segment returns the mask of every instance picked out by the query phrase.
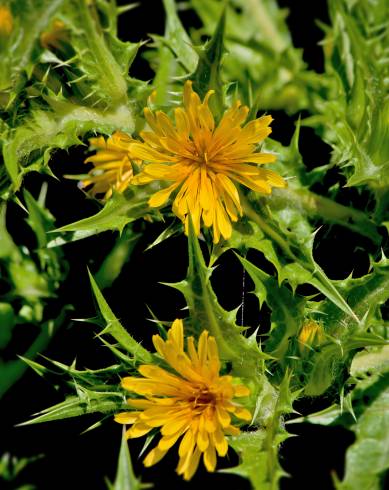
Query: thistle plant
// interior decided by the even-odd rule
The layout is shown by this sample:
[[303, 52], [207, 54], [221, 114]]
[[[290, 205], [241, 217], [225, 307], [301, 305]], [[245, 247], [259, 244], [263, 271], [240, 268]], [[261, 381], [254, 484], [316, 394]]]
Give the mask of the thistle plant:
[[[284, 488], [296, 481], [287, 457], [293, 434], [299, 427], [336, 426], [355, 437], [345, 451], [343, 467], [325, 475], [327, 488], [362, 490], [384, 488], [389, 465], [388, 440], [389, 355], [387, 305], [389, 294], [388, 227], [388, 92], [387, 88], [388, 10], [385, 1], [328, 1], [328, 23], [322, 23], [323, 74], [310, 69], [293, 43], [283, 12], [274, 0], [192, 0], [184, 4], [173, 0], [161, 0], [165, 15], [164, 35], [152, 35], [152, 42], [128, 42], [117, 30], [124, 17], [129, 27], [137, 5], [120, 6], [109, 0], [10, 0], [0, 4], [0, 291], [4, 293], [0, 301], [0, 395], [16, 393], [26, 376], [41, 376], [57, 389], [62, 401], [34, 413], [25, 399], [24, 420], [18, 418], [18, 435], [39, 426], [40, 434], [51, 434], [59, 424], [94, 417], [85, 428], [99, 435], [103, 424], [113, 436], [104, 446], [111, 455], [121, 439], [115, 479], [109, 466], [101, 470], [100, 488], [140, 490], [158, 482], [149, 468], [166, 466], [178, 488], [223, 483], [261, 490]], [[167, 291], [176, 293], [177, 302], [151, 298], [148, 316], [133, 298], [141, 282], [152, 288], [151, 269]], [[307, 127], [332, 150], [328, 162], [319, 166], [305, 157]], [[281, 110], [295, 125], [288, 144], [272, 133]], [[152, 68], [154, 76], [145, 82], [135, 68], [140, 58]], [[178, 244], [185, 244], [186, 275], [178, 270]], [[152, 253], [160, 253], [158, 265], [136, 269], [138, 261], [151, 261]], [[179, 14], [184, 6], [198, 21], [186, 26]], [[343, 246], [352, 258], [351, 271], [339, 258]], [[95, 336], [82, 344], [86, 323], [92, 327]], [[65, 360], [87, 354], [93, 365]], [[69, 325], [81, 343], [65, 341]], [[163, 261], [173, 273], [174, 282], [164, 278]], [[227, 299], [234, 288], [239, 290], [238, 303]], [[15, 461], [31, 459], [32, 455], [16, 454]], [[96, 346], [105, 347], [102, 358], [95, 354]], [[142, 311], [138, 326], [131, 313]], [[4, 465], [0, 478], [10, 479]], [[349, 241], [340, 245], [338, 233]], [[234, 271], [242, 273], [238, 285]]]

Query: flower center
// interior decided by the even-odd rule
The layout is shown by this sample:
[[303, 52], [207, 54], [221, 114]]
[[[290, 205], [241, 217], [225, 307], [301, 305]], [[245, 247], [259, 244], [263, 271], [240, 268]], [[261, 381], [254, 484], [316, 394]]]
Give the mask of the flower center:
[[217, 403], [217, 398], [216, 394], [208, 390], [208, 388], [204, 388], [199, 390], [192, 396], [187, 400], [193, 405], [193, 409], [204, 408], [208, 406], [215, 406]]

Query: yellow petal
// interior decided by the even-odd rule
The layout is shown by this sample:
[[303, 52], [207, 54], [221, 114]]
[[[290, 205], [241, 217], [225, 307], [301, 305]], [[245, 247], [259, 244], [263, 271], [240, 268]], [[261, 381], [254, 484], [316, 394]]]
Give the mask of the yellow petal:
[[215, 471], [216, 465], [216, 453], [215, 448], [213, 445], [209, 445], [207, 449], [204, 453], [203, 458], [204, 464], [207, 470], [207, 471], [211, 472]]
[[216, 411], [218, 419], [222, 427], [224, 427], [224, 428], [229, 426], [231, 421], [231, 418], [225, 409], [221, 407], [217, 406], [216, 407]]
[[176, 347], [179, 351], [183, 351], [184, 347], [184, 337], [183, 324], [182, 319], [175, 319], [168, 333], [169, 338], [173, 340], [176, 345]]
[[209, 444], [209, 438], [208, 434], [206, 430], [199, 430], [197, 437], [197, 445], [201, 452], [204, 452], [207, 448]]
[[162, 450], [157, 446], [148, 453], [143, 462], [144, 466], [149, 467], [154, 465], [160, 461], [165, 455], [167, 451], [168, 450]]
[[121, 412], [123, 413], [116, 414], [114, 418], [115, 421], [121, 424], [132, 424], [136, 422], [138, 420], [140, 412]]
[[186, 466], [185, 471], [183, 475], [185, 480], [190, 480], [193, 476], [197, 469], [199, 464], [201, 453], [197, 448], [196, 448], [193, 453], [188, 459], [188, 463]]
[[193, 433], [191, 429], [187, 430], [182, 439], [180, 444], [178, 453], [180, 457], [180, 458], [184, 458], [188, 453], [192, 453], [195, 445], [195, 439]]
[[222, 431], [219, 429], [212, 434], [212, 441], [217, 451], [219, 456], [223, 457], [227, 454], [228, 450], [228, 444], [226, 439]]
[[172, 447], [177, 441], [182, 434], [180, 433], [182, 432], [176, 432], [178, 433], [168, 436], [163, 436], [160, 440], [158, 444], [158, 448], [162, 451], [166, 451]]
[[166, 188], [159, 191], [152, 196], [150, 198], [148, 202], [149, 206], [152, 207], [159, 207], [165, 204], [166, 202], [169, 198], [171, 193], [176, 189], [179, 184], [180, 183], [175, 183], [170, 186]]
[[239, 418], [246, 421], [251, 421], [252, 417], [251, 412], [247, 409], [241, 407], [237, 407], [235, 411], [234, 410], [234, 415]]
[[250, 389], [243, 385], [235, 385], [233, 386], [234, 392], [234, 396], [237, 397], [244, 397], [249, 396], [250, 392]]
[[150, 432], [152, 428], [149, 426], [141, 422], [134, 424], [126, 433], [127, 438], [136, 438], [141, 437]]

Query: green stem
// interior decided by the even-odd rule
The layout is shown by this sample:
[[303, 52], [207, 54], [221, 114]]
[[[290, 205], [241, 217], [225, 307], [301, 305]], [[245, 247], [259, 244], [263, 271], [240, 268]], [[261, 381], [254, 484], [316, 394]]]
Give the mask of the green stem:
[[[328, 198], [314, 193], [306, 189], [297, 189], [290, 188], [282, 190], [282, 200], [288, 203], [288, 205], [295, 205], [295, 207], [302, 207], [309, 215], [319, 217], [331, 222], [344, 226], [354, 231], [371, 239], [374, 243], [379, 244], [381, 241], [381, 237], [374, 222], [367, 218], [365, 213], [356, 209], [342, 205]], [[273, 196], [277, 199], [281, 199], [281, 195], [275, 191]]]
[[298, 262], [297, 258], [290, 248], [286, 240], [272, 227], [256, 212], [249, 202], [245, 196], [241, 195], [241, 199], [245, 215], [250, 219], [258, 225], [261, 229], [266, 234], [277, 243], [287, 256], [293, 260]]

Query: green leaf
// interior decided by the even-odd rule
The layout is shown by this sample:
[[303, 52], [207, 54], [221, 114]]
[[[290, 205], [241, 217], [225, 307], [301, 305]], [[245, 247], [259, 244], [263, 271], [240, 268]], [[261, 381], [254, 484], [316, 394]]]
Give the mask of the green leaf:
[[279, 208], [275, 205], [268, 209], [265, 215], [263, 209], [259, 209], [258, 201], [250, 203], [247, 199], [243, 198], [244, 211], [248, 218], [254, 222], [278, 247], [284, 255], [278, 254], [278, 260], [283, 266], [278, 269], [279, 281], [288, 280], [294, 291], [298, 285], [307, 283], [312, 285], [325, 295], [340, 309], [358, 321], [357, 317], [338, 290], [313, 258], [312, 250], [314, 235], [308, 220], [299, 209], [284, 205]]
[[369, 274], [361, 278], [355, 279], [350, 278], [346, 280], [337, 282], [338, 287], [347, 297], [348, 302], [362, 320], [361, 322], [357, 322], [326, 300], [315, 306], [325, 332], [329, 335], [328, 342], [314, 355], [310, 359], [310, 368], [304, 372], [307, 379], [305, 393], [311, 396], [320, 395], [331, 385], [341, 368], [349, 368], [356, 349], [369, 345], [373, 346], [388, 343], [385, 339], [375, 333], [376, 325], [382, 324], [380, 307], [389, 297], [389, 277], [388, 260], [384, 257], [380, 262], [374, 265], [374, 270]]
[[379, 0], [372, 5], [366, 0], [358, 2], [338, 1], [330, 0], [329, 9], [332, 27], [326, 29], [326, 38], [324, 42], [325, 66], [328, 83], [322, 95], [315, 100], [316, 114], [303, 123], [315, 127], [322, 135], [324, 140], [333, 147], [331, 163], [340, 167], [348, 180], [347, 185], [352, 186], [366, 185], [374, 192], [377, 203], [375, 213], [377, 221], [381, 221], [387, 213], [387, 199], [389, 182], [387, 168], [389, 157], [389, 131], [387, 122], [389, 111], [387, 92], [388, 65], [382, 62], [383, 57], [387, 56], [387, 45], [389, 30], [386, 20], [388, 13], [386, 1]]
[[16, 320], [14, 311], [12, 307], [9, 303], [0, 302], [0, 351], [6, 347], [10, 341], [12, 337], [12, 332], [14, 325], [15, 327]]
[[224, 36], [226, 16], [226, 11], [223, 10], [213, 35], [209, 42], [203, 47], [198, 49], [199, 60], [195, 71], [190, 77], [193, 82], [193, 87], [202, 99], [210, 89], [216, 91], [210, 100], [210, 106], [215, 114], [219, 116], [223, 113], [224, 107], [223, 92], [223, 83], [221, 77], [221, 65], [223, 56], [225, 51], [224, 42]]
[[276, 280], [255, 266], [250, 262], [244, 258], [238, 257], [245, 269], [249, 274], [254, 283], [255, 289], [253, 292], [257, 297], [261, 306], [264, 300], [272, 310], [271, 321], [271, 329], [269, 337], [266, 342], [266, 350], [273, 358], [278, 359], [281, 363], [285, 362], [291, 339], [297, 335], [303, 324], [306, 301], [304, 298], [293, 295], [291, 291], [286, 287], [278, 284]]
[[141, 236], [139, 233], [135, 233], [131, 227], [127, 226], [121, 236], [117, 238], [117, 241], [111, 250], [104, 259], [96, 275], [96, 281], [101, 289], [110, 287], [120, 274], [123, 267], [130, 257], [135, 246]]
[[[192, 47], [192, 43], [177, 14], [176, 5], [175, 0], [163, 0], [163, 3], [166, 15], [166, 26], [164, 40], [164, 44], [168, 46], [173, 52], [177, 60], [185, 69], [187, 73], [191, 73], [195, 70], [198, 60], [198, 56]], [[162, 38], [156, 38], [162, 41]]]
[[123, 429], [119, 456], [116, 477], [113, 485], [110, 485], [110, 490], [140, 490], [147, 487], [141, 484], [141, 481], [135, 476], [131, 460], [131, 458], [128, 446], [128, 442], [125, 436], [125, 430]]
[[293, 411], [292, 405], [296, 395], [291, 393], [290, 388], [290, 376], [287, 374], [279, 387], [273, 395], [274, 399], [274, 406], [270, 413], [265, 427], [252, 432], [243, 432], [240, 434], [229, 438], [229, 443], [239, 455], [240, 459], [240, 464], [223, 472], [236, 474], [249, 479], [254, 490], [275, 490], [279, 488], [279, 481], [281, 477], [286, 475], [278, 460], [278, 449], [281, 443], [291, 436], [285, 430], [282, 418], [284, 414], [289, 413]]
[[14, 18], [13, 29], [7, 43], [0, 42], [0, 91], [9, 91], [12, 101], [23, 87], [24, 83], [23, 77], [27, 77], [31, 73], [33, 66], [36, 61], [36, 43], [42, 31], [46, 29], [53, 17], [64, 2], [63, 0], [13, 0], [8, 3]]
[[62, 227], [54, 231], [57, 232], [80, 232], [94, 234], [109, 230], [119, 230], [121, 233], [126, 225], [141, 217], [144, 217], [150, 210], [148, 204], [148, 200], [150, 195], [147, 186], [137, 187], [133, 186], [123, 193], [114, 193], [112, 197], [106, 203], [103, 209], [93, 216]]
[[[223, 76], [229, 82], [236, 85], [241, 98], [245, 104], [266, 109], [279, 109], [294, 112], [311, 106], [311, 91], [319, 89], [323, 83], [323, 76], [307, 70], [302, 54], [302, 50], [294, 48], [286, 20], [287, 12], [278, 6], [276, 0], [236, 0], [228, 3], [226, 25], [225, 43], [228, 54], [223, 63]], [[191, 0], [191, 4], [205, 25], [193, 35], [198, 39], [205, 31], [208, 35], [214, 30], [220, 15], [223, 3], [217, 0]]]
[[251, 377], [257, 372], [258, 368], [265, 356], [260, 351], [255, 338], [247, 338], [241, 333], [243, 329], [235, 324], [236, 311], [227, 312], [220, 306], [211, 285], [210, 278], [213, 270], [206, 265], [191, 222], [188, 240], [189, 265], [187, 278], [179, 283], [166, 284], [182, 292], [188, 305], [191, 317], [191, 327], [198, 336], [205, 328], [215, 337], [222, 359], [232, 361], [234, 372], [239, 376]]
[[69, 396], [65, 401], [55, 405], [35, 414], [33, 419], [19, 424], [17, 426], [24, 426], [76, 417], [97, 412], [107, 414], [113, 413], [123, 408], [123, 398], [121, 393], [103, 393], [86, 390], [83, 388], [79, 396]]
[[[65, 22], [71, 29], [71, 44], [77, 55], [77, 66], [88, 80], [90, 93], [83, 95], [97, 94], [98, 99], [110, 107], [127, 106], [127, 78], [129, 62], [133, 55], [132, 50], [137, 48], [128, 44], [125, 49], [121, 48], [122, 52], [119, 64], [109, 46], [112, 42], [112, 36], [108, 44], [104, 36], [94, 4], [84, 0], [79, 1], [69, 0], [64, 11]], [[114, 45], [115, 53], [119, 51], [117, 41]], [[130, 54], [126, 51], [130, 49]]]
[[346, 464], [345, 475], [342, 481], [336, 483], [337, 490], [378, 490], [382, 488], [384, 477], [384, 473], [389, 467], [389, 413], [388, 409], [389, 403], [389, 374], [385, 374], [365, 392], [365, 398], [369, 399], [368, 404], [363, 412], [358, 418], [357, 422], [353, 428], [356, 435], [356, 440], [349, 448], [346, 453]]
[[136, 361], [147, 364], [153, 363], [154, 356], [150, 353], [137, 342], [133, 338], [124, 328], [114, 314], [107, 303], [98, 287], [96, 282], [90, 272], [88, 271], [93, 293], [95, 297], [102, 316], [106, 323], [106, 326], [100, 335], [108, 334], [115, 338], [119, 345], [135, 357]]
[[[62, 100], [47, 99], [51, 104], [50, 110], [33, 110], [30, 115], [17, 127], [9, 138], [4, 144], [3, 149], [4, 162], [8, 173], [14, 184], [15, 190], [20, 187], [23, 175], [29, 171], [40, 170], [47, 165], [52, 151], [57, 148], [66, 149], [73, 145], [80, 144], [80, 137], [91, 131], [96, 131], [106, 134], [110, 134], [117, 128], [131, 133], [134, 128], [133, 116], [127, 106], [120, 106], [109, 111], [104, 111], [83, 106]], [[31, 161], [30, 155], [38, 151], [38, 156]]]

